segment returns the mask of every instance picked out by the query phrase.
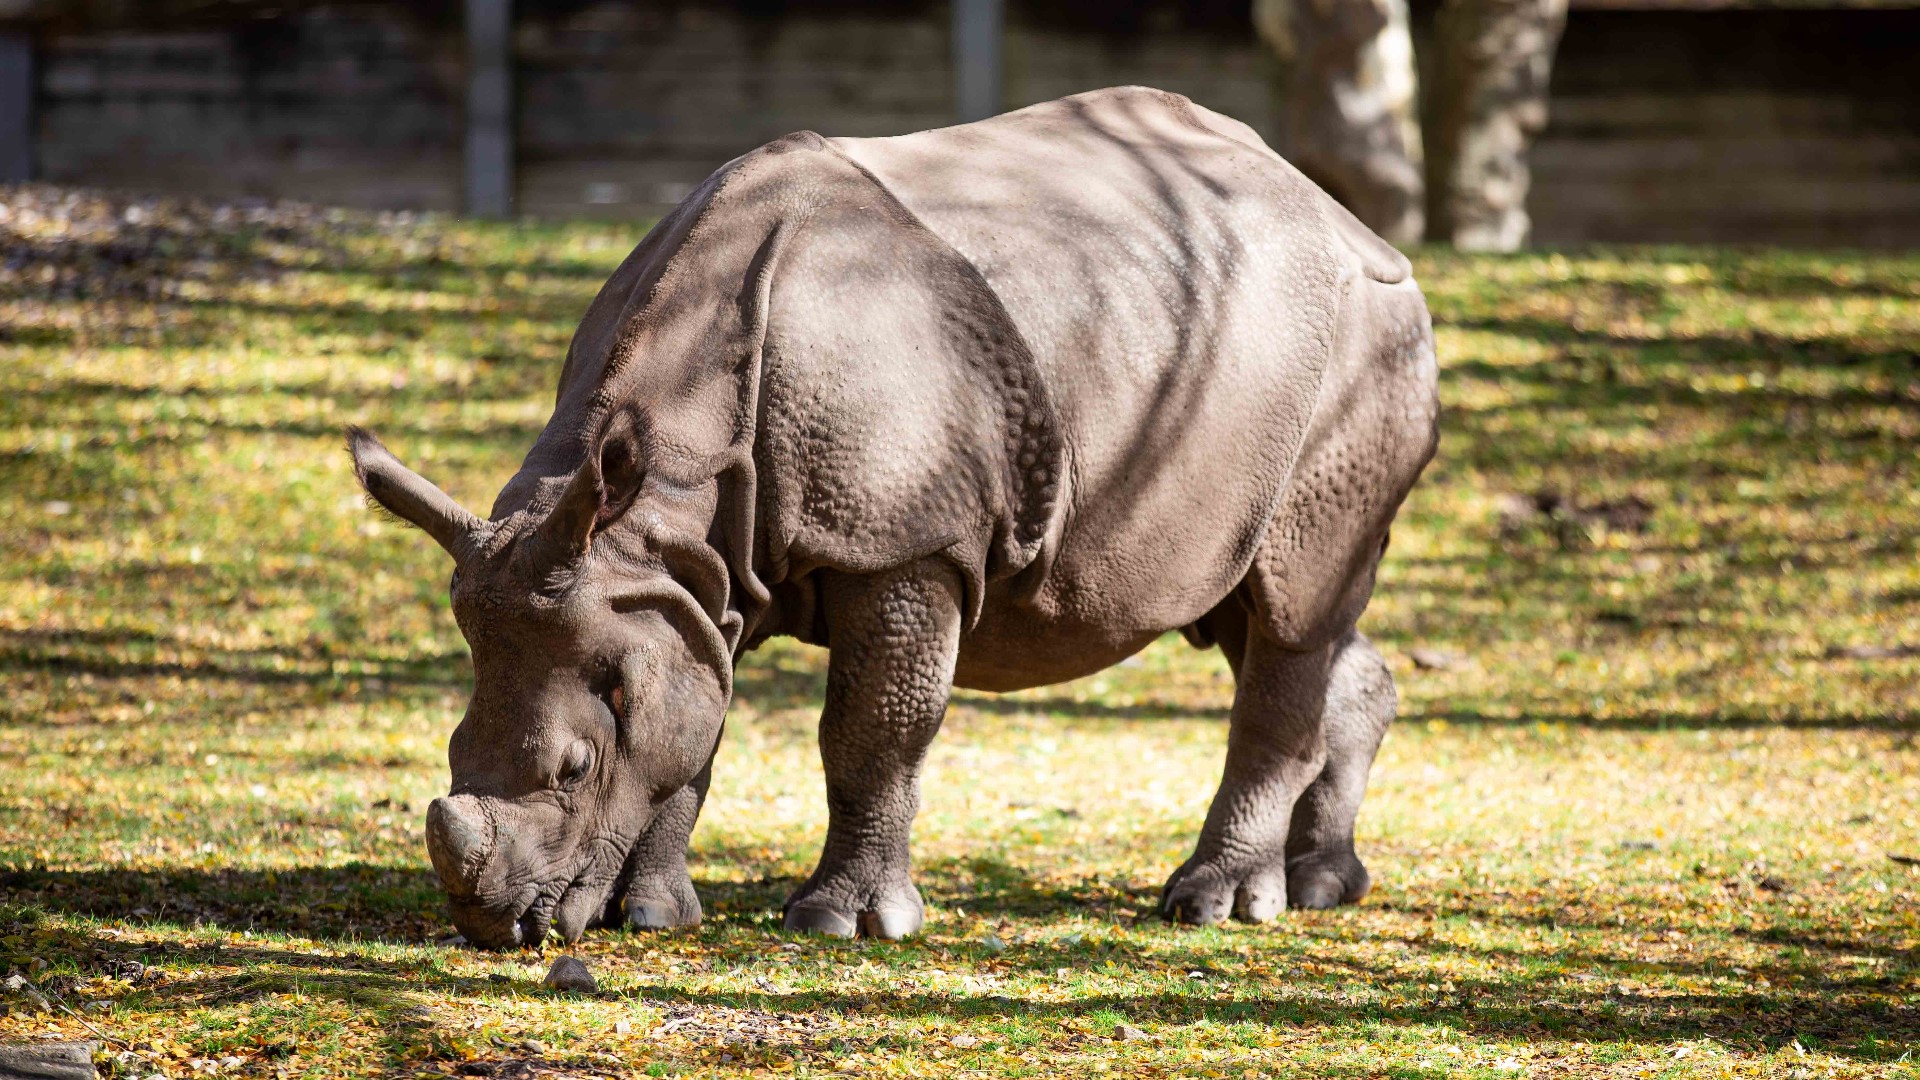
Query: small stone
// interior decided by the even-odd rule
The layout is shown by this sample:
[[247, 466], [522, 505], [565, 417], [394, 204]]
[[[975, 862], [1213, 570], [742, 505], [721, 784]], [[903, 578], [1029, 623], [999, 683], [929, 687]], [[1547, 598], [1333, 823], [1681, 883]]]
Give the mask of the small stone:
[[1416, 667], [1422, 670], [1448, 670], [1458, 665], [1462, 658], [1457, 654], [1446, 650], [1423, 647], [1416, 647], [1409, 650], [1407, 654]]
[[34, 985], [17, 972], [8, 976], [4, 983], [5, 990], [10, 993], [21, 995], [29, 999], [41, 1010], [50, 1010], [51, 1006], [46, 999]]
[[632, 1027], [631, 1022], [625, 1019], [616, 1022], [614, 1026], [615, 1033], [623, 1035], [631, 1033]]
[[949, 1040], [949, 1044], [958, 1049], [969, 1049], [979, 1044], [981, 1040], [974, 1035], [962, 1033], [954, 1036]]
[[556, 959], [543, 981], [543, 985], [554, 990], [590, 993], [597, 991], [597, 983], [584, 962], [573, 956], [563, 955]]
[[1147, 1040], [1151, 1037], [1143, 1030], [1125, 1023], [1121, 1023], [1115, 1026], [1113, 1033], [1113, 1040], [1120, 1042], [1134, 1042]]
[[989, 953], [996, 954], [1004, 952], [1007, 947], [1006, 943], [996, 935], [988, 934], [979, 941], [979, 945]]

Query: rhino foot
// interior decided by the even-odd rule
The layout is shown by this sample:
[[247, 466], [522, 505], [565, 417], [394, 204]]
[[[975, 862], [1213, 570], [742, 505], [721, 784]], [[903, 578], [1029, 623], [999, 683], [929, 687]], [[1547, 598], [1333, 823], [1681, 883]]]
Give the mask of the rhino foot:
[[1161, 913], [1166, 920], [1193, 925], [1221, 925], [1230, 917], [1252, 923], [1268, 921], [1288, 907], [1288, 880], [1283, 871], [1264, 865], [1237, 871], [1215, 864], [1189, 862], [1174, 873], [1163, 890]]
[[1313, 854], [1290, 859], [1287, 869], [1287, 893], [1290, 906], [1303, 909], [1323, 909], [1356, 902], [1370, 890], [1371, 877], [1359, 859], [1350, 851]]
[[802, 886], [786, 904], [784, 924], [786, 929], [846, 938], [859, 937], [896, 940], [918, 933], [924, 923], [924, 907], [917, 890], [909, 881], [889, 886], [869, 888]]
[[676, 883], [633, 883], [622, 904], [626, 925], [639, 930], [667, 930], [697, 927], [702, 921], [703, 911], [691, 882], [683, 876]]

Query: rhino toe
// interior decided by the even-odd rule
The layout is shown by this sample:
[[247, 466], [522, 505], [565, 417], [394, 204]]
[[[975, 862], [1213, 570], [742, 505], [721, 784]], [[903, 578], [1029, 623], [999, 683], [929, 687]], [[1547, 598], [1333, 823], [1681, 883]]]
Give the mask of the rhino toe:
[[919, 932], [924, 924], [924, 904], [910, 881], [889, 881], [879, 884], [841, 879], [822, 885], [810, 883], [795, 894], [786, 904], [785, 927], [790, 930], [838, 936], [897, 940]]
[[849, 938], [857, 936], [859, 929], [858, 919], [854, 914], [823, 906], [805, 905], [790, 907], [785, 914], [784, 923], [786, 929], [791, 931], [813, 933], [836, 937]]
[[1366, 894], [1370, 887], [1370, 875], [1358, 858], [1348, 854], [1343, 857], [1298, 859], [1290, 863], [1287, 874], [1287, 891], [1291, 907], [1307, 909], [1323, 909], [1356, 902]]
[[622, 904], [626, 925], [636, 930], [659, 931], [697, 927], [702, 921], [703, 911], [690, 882], [685, 882], [683, 888], [664, 890], [630, 890]]
[[1250, 923], [1272, 920], [1288, 907], [1289, 892], [1288, 879], [1263, 866], [1240, 874], [1209, 865], [1190, 866], [1177, 870], [1163, 891], [1162, 916], [1169, 921], [1202, 926], [1222, 925], [1230, 918]]

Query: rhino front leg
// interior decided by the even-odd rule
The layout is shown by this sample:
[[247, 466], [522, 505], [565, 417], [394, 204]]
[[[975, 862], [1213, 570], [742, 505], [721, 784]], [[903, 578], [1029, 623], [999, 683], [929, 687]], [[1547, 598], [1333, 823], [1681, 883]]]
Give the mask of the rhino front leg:
[[905, 569], [872, 576], [832, 574], [822, 584], [830, 651], [827, 695], [819, 732], [829, 805], [828, 834], [817, 870], [786, 902], [786, 928], [844, 936], [899, 938], [919, 931], [923, 921], [923, 903], [910, 878], [909, 836], [919, 799], [919, 780], [925, 753], [943, 718], [955, 669], [961, 621], [961, 589], [950, 566], [931, 559]]
[[630, 854], [623, 875], [624, 883], [615, 893], [605, 919], [606, 925], [626, 924], [636, 929], [665, 930], [699, 926], [704, 913], [689, 874], [685, 854], [707, 792], [711, 774], [711, 761], [692, 782], [662, 803]]
[[1304, 651], [1287, 650], [1257, 623], [1249, 628], [1231, 716], [1225, 772], [1193, 854], [1172, 876], [1163, 890], [1162, 912], [1167, 918], [1193, 924], [1219, 924], [1230, 916], [1252, 922], [1268, 920], [1287, 907], [1286, 847], [1296, 803], [1321, 773], [1328, 757], [1323, 721], [1335, 643]]
[[1354, 850], [1354, 827], [1374, 758], [1397, 709], [1397, 693], [1390, 668], [1368, 638], [1354, 630], [1337, 647], [1329, 680], [1324, 725], [1328, 762], [1294, 807], [1286, 850], [1286, 872], [1289, 907], [1322, 908], [1358, 901], [1370, 888], [1370, 876]]

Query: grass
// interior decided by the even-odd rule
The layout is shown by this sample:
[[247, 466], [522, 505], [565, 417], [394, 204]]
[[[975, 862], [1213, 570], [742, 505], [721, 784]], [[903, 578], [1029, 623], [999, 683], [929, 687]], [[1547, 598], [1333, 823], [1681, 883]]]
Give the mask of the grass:
[[1177, 930], [1152, 918], [1159, 884], [1186, 854], [1218, 776], [1231, 683], [1219, 659], [1172, 641], [1089, 681], [1006, 697], [959, 694], [931, 763], [915, 847], [929, 930], [906, 944], [837, 943], [784, 935], [777, 907], [817, 854], [826, 814], [811, 732], [822, 691], [823, 654], [780, 642], [748, 658], [692, 865], [711, 918], [687, 936], [593, 933], [575, 949], [600, 978], [595, 997], [541, 991], [546, 955], [485, 955], [454, 947], [419, 836], [423, 804], [447, 784], [444, 747], [470, 677], [433, 545], [364, 511], [339, 444], [343, 424], [363, 422], [470, 506], [484, 508], [541, 426], [572, 323], [638, 233], [620, 225], [509, 226], [260, 207], [213, 208], [17, 188], [0, 193], [0, 958], [48, 1000], [0, 989], [0, 1040], [106, 1036], [102, 1061], [120, 1076], [883, 1074], [959, 1076], [1920, 1076], [1920, 869], [1920, 798], [1920, 256], [1645, 249], [1417, 259], [1439, 326], [1446, 428], [1440, 456], [1403, 512], [1366, 626], [1398, 669], [1404, 708], [1377, 765], [1360, 837], [1378, 885], [1363, 905], [1247, 928]]

